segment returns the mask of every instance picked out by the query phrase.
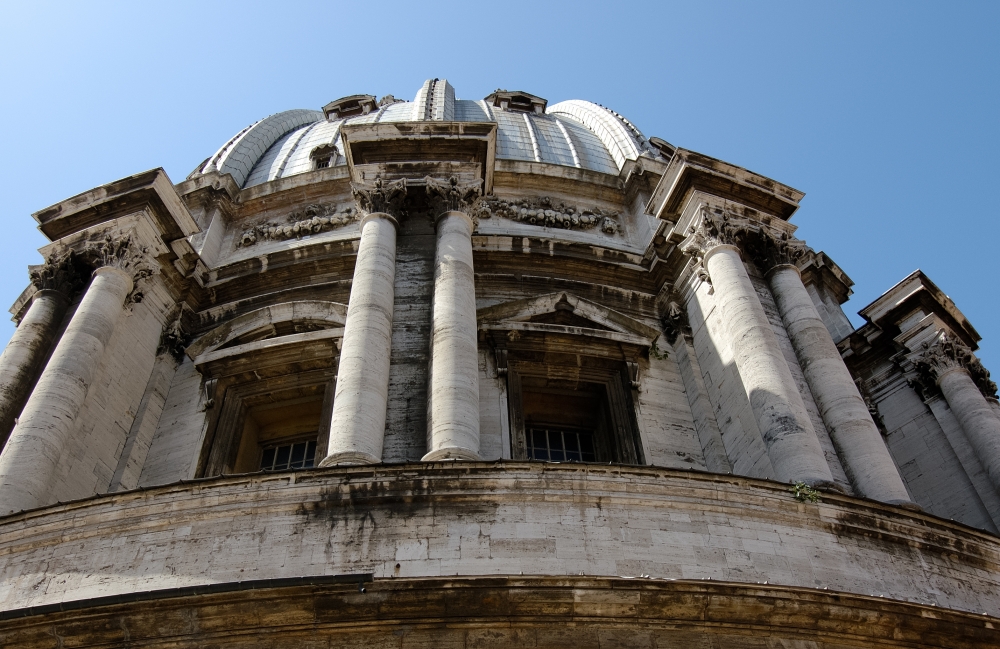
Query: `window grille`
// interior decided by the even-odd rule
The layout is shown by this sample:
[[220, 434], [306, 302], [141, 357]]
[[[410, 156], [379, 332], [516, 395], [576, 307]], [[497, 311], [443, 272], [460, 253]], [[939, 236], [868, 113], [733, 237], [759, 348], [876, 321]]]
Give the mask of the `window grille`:
[[265, 471], [280, 471], [293, 469], [310, 468], [314, 466], [316, 449], [316, 441], [312, 440], [267, 447], [263, 449], [260, 470]]
[[544, 427], [531, 427], [526, 431], [527, 453], [529, 459], [548, 461], [573, 461], [592, 462], [596, 461], [593, 440], [593, 431], [574, 429]]

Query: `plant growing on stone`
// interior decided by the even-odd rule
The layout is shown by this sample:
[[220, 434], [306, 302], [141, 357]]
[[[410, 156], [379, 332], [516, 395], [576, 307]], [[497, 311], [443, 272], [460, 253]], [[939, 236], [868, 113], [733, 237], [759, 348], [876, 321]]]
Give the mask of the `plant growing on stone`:
[[802, 502], [819, 502], [820, 496], [819, 491], [802, 482], [796, 482], [793, 486], [791, 490], [796, 499]]

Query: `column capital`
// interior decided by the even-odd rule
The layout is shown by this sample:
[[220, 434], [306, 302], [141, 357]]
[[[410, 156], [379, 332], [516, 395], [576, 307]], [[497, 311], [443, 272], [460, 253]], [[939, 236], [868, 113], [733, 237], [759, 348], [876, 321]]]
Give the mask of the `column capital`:
[[729, 210], [701, 205], [699, 219], [689, 229], [687, 238], [680, 245], [681, 250], [686, 254], [700, 260], [712, 249], [721, 245], [727, 245], [740, 247], [750, 229], [750, 219]]
[[990, 374], [972, 352], [970, 348], [941, 330], [932, 341], [924, 342], [920, 352], [914, 359], [914, 365], [920, 381], [925, 384], [935, 385], [940, 382], [941, 378], [950, 372], [964, 370], [968, 373], [984, 396], [988, 398], [995, 398], [997, 394], [997, 384], [990, 379]]
[[84, 284], [84, 278], [77, 267], [75, 254], [71, 251], [62, 255], [51, 255], [44, 264], [29, 267], [29, 277], [32, 284], [40, 291], [55, 291], [71, 301]]
[[132, 287], [125, 300], [124, 306], [129, 308], [134, 304], [141, 302], [143, 298], [143, 294], [139, 287], [139, 282], [152, 276], [155, 271], [150, 259], [148, 247], [140, 244], [135, 240], [132, 233], [115, 235], [108, 234], [100, 243], [92, 244], [85, 250], [84, 255], [96, 271], [102, 268], [114, 268], [128, 275], [132, 281]]
[[351, 187], [355, 200], [362, 211], [370, 214], [377, 213], [385, 213], [397, 219], [400, 215], [402, 203], [407, 193], [407, 187], [405, 179], [400, 179], [388, 182], [384, 182], [380, 175], [376, 175], [375, 179], [370, 183], [351, 183]]
[[702, 205], [697, 223], [691, 226], [688, 236], [681, 244], [681, 250], [703, 264], [706, 256], [712, 249], [725, 245], [737, 247], [745, 258], [757, 265], [764, 272], [781, 265], [797, 266], [798, 260], [810, 252], [810, 248], [801, 240], [773, 224], [770, 217], [754, 218], [724, 208]]
[[460, 180], [454, 175], [447, 179], [439, 179], [428, 176], [424, 178], [427, 194], [430, 199], [434, 209], [435, 217], [448, 212], [459, 212], [469, 215], [472, 219], [473, 208], [482, 196], [482, 179]]

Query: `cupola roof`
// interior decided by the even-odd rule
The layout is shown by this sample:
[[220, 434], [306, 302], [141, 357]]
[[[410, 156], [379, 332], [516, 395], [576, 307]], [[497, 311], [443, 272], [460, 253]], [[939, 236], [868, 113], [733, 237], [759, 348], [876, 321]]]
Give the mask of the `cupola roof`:
[[249, 187], [317, 169], [317, 149], [322, 151], [323, 167], [346, 165], [340, 130], [346, 124], [424, 121], [491, 122], [497, 123], [497, 159], [554, 164], [617, 175], [628, 160], [637, 160], [641, 155], [654, 156], [663, 155], [662, 148], [654, 145], [628, 120], [611, 110], [589, 101], [569, 100], [549, 105], [546, 99], [521, 91], [498, 90], [482, 100], [456, 100], [454, 87], [444, 79], [430, 79], [425, 82], [410, 103], [388, 96], [377, 102], [374, 95], [356, 94], [330, 102], [321, 111], [301, 109], [285, 111], [265, 118], [240, 131], [194, 172], [191, 177], [214, 171], [231, 174], [240, 187]]

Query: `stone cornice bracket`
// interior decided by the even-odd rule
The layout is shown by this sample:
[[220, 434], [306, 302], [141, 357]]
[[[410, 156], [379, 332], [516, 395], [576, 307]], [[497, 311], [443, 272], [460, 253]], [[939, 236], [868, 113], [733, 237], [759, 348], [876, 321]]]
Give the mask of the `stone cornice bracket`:
[[123, 271], [131, 276], [133, 283], [133, 289], [126, 297], [124, 305], [127, 308], [142, 301], [144, 295], [140, 288], [140, 282], [154, 275], [154, 268], [150, 264], [149, 251], [148, 247], [140, 245], [134, 241], [131, 234], [126, 234], [115, 236], [108, 234], [101, 243], [90, 246], [84, 254], [94, 268], [109, 267], [116, 268]]
[[372, 183], [351, 183], [351, 189], [360, 209], [368, 214], [377, 213], [386, 213], [398, 218], [407, 192], [406, 179], [400, 179], [386, 183], [382, 179], [378, 174]]
[[61, 256], [55, 255], [50, 256], [44, 264], [29, 267], [29, 274], [30, 282], [39, 290], [52, 290], [60, 293], [71, 301], [84, 284], [84, 278], [78, 270], [74, 253], [71, 251]]
[[435, 212], [435, 216], [451, 211], [457, 211], [467, 214], [476, 224], [478, 220], [474, 207], [481, 198], [482, 194], [482, 178], [468, 181], [460, 181], [457, 177], [453, 176], [446, 180], [429, 177], [424, 178], [427, 194], [431, 201]]
[[914, 360], [914, 365], [921, 382], [926, 383], [930, 381], [936, 384], [948, 372], [961, 369], [966, 370], [984, 396], [988, 398], [997, 398], [997, 384], [990, 379], [990, 374], [973, 354], [970, 348], [941, 331], [933, 341], [923, 343], [922, 350]]

